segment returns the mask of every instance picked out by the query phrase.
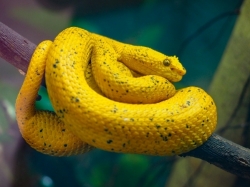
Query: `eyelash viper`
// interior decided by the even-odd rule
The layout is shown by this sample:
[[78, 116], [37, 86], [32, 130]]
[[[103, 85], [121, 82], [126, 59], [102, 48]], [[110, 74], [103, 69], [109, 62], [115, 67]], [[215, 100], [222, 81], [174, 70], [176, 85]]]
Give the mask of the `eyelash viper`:
[[[132, 99], [131, 103], [126, 103], [126, 98], [120, 102], [105, 97], [109, 92], [122, 96], [134, 91], [132, 86], [128, 87], [122, 79], [128, 75], [131, 82], [150, 77], [155, 85], [167, 85], [171, 83], [161, 84], [157, 79], [166, 81], [165, 77], [172, 82], [179, 81], [186, 72], [176, 57], [170, 57], [146, 47], [128, 45], [75, 27], [64, 29], [53, 41], [44, 41], [39, 44], [34, 52], [23, 84], [16, 100], [16, 113], [18, 125], [21, 133], [25, 140], [34, 148], [42, 153], [59, 156], [71, 155], [84, 153], [95, 147], [108, 151], [156, 155], [177, 155], [191, 150], [199, 146], [208, 139], [216, 127], [217, 119], [216, 107], [214, 101], [205, 91], [200, 88], [192, 86], [175, 91], [169, 99], [157, 102], [153, 101], [149, 104], [130, 104], [147, 102], [147, 98], [143, 101], [136, 102]], [[45, 111], [37, 111], [34, 106], [39, 88], [44, 75], [45, 76], [48, 93], [55, 112]], [[148, 76], [133, 78], [129, 69]], [[146, 92], [149, 86], [141, 89], [141, 93]], [[112, 87], [111, 82], [115, 82], [119, 87]], [[147, 95], [154, 95], [154, 88]], [[125, 63], [127, 67], [122, 66], [120, 62]], [[140, 94], [132, 97], [141, 98]], [[101, 93], [103, 89], [109, 90]], [[97, 88], [98, 83], [102, 88]], [[102, 77], [108, 74], [108, 78]], [[143, 80], [139, 85], [143, 86]], [[137, 86], [135, 82], [131, 85]], [[113, 71], [114, 69], [120, 72]]]

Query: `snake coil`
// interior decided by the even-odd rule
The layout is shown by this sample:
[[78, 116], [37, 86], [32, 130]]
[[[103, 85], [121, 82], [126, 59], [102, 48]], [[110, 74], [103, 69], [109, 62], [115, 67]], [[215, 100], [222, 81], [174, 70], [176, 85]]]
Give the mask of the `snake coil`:
[[[79, 154], [89, 151], [93, 146], [107, 151], [156, 155], [173, 155], [187, 152], [199, 146], [208, 139], [216, 127], [217, 119], [216, 107], [212, 98], [202, 89], [194, 86], [176, 90], [171, 82], [180, 81], [186, 71], [175, 56], [170, 57], [149, 48], [126, 44], [74, 27], [63, 30], [53, 41], [44, 41], [39, 44], [32, 57], [27, 74], [16, 101], [16, 116], [21, 133], [25, 140], [34, 148], [42, 153], [59, 156]], [[39, 88], [44, 74], [45, 76], [48, 93], [55, 112], [45, 111], [37, 111], [34, 106]]]

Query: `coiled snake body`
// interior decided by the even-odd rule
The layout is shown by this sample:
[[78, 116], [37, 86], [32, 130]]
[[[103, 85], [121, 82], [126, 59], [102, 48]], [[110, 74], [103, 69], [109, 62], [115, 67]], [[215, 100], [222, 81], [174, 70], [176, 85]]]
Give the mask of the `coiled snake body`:
[[[61, 156], [84, 153], [94, 147], [109, 151], [117, 152], [159, 155], [171, 155], [180, 154], [191, 150], [199, 146], [208, 139], [216, 127], [217, 119], [216, 107], [211, 97], [199, 87], [189, 87], [175, 91], [174, 87], [169, 81], [174, 82], [179, 81], [186, 72], [176, 57], [169, 57], [149, 48], [124, 44], [108, 38], [94, 34], [79, 28], [71, 27], [61, 32], [53, 42], [45, 41], [39, 44], [32, 57], [27, 74], [16, 101], [16, 112], [18, 124], [23, 137], [31, 146], [42, 153]], [[34, 106], [39, 88], [44, 74], [46, 79], [47, 90], [55, 112], [43, 111], [37, 111]], [[134, 77], [138, 72], [144, 76]]]

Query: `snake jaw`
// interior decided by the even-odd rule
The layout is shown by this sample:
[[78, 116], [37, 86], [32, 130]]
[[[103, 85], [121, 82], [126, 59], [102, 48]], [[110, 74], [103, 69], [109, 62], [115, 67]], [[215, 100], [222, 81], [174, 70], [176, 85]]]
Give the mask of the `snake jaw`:
[[182, 68], [184, 69], [179, 69], [178, 67], [178, 69], [174, 67], [170, 67], [172, 73], [171, 78], [172, 79], [168, 79], [173, 82], [177, 82], [181, 80], [182, 78], [186, 73], [186, 71], [184, 67]]
[[174, 73], [179, 75], [180, 76], [184, 76], [186, 73], [186, 69], [183, 67], [180, 68], [179, 66], [178, 68], [175, 66], [170, 66], [171, 71], [174, 72]]

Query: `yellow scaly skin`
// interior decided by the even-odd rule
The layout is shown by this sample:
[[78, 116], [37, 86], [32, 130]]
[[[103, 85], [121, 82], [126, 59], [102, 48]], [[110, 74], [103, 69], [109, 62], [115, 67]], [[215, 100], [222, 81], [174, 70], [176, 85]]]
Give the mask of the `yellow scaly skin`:
[[44, 41], [38, 45], [36, 49], [33, 54], [24, 82], [19, 92], [16, 102], [16, 115], [20, 131], [27, 143], [37, 150], [43, 153], [60, 156], [75, 154], [80, 154], [89, 151], [92, 147], [82, 141], [72, 133], [64, 123], [60, 119], [54, 112], [46, 111], [37, 111], [35, 108], [35, 103], [37, 95], [39, 89], [44, 75], [46, 58], [50, 47], [52, 43], [51, 41]]
[[[22, 134], [26, 141], [34, 148], [43, 153], [54, 155], [69, 155], [82, 153], [90, 149], [90, 145], [104, 150], [116, 152], [161, 155], [173, 155], [187, 152], [203, 144], [209, 137], [215, 129], [217, 121], [216, 107], [211, 97], [199, 87], [188, 87], [177, 91], [174, 96], [167, 100], [153, 104], [130, 104], [114, 101], [103, 96], [92, 89], [88, 84], [92, 80], [86, 71], [91, 58], [91, 63], [106, 62], [112, 69], [112, 64], [115, 59], [112, 55], [117, 52], [119, 61], [127, 60], [131, 63], [138, 63], [147, 64], [143, 71], [147, 73], [150, 69], [158, 75], [163, 74], [164, 77], [171, 77], [173, 82], [180, 80], [184, 70], [180, 63], [170, 59], [170, 65], [164, 66], [166, 56], [147, 48], [133, 46], [116, 42], [78, 28], [68, 28], [59, 34], [51, 45], [44, 42], [39, 45], [33, 56], [24, 82], [17, 99], [16, 106], [17, 121]], [[44, 73], [45, 63], [46, 67], [45, 75], [48, 93], [56, 114], [43, 111], [35, 111], [34, 104], [39, 86]], [[110, 76], [111, 82], [115, 82], [114, 78]], [[150, 59], [156, 59], [152, 64]], [[142, 60], [141, 56], [146, 56]], [[111, 49], [110, 44], [115, 51]], [[162, 70], [166, 69], [167, 73]], [[97, 41], [101, 38], [101, 42]]]
[[[92, 55], [96, 60], [92, 61], [93, 75], [99, 87], [103, 91], [104, 95], [113, 100], [128, 103], [138, 103], [142, 104], [155, 103], [172, 97], [175, 93], [175, 87], [170, 81], [174, 82], [179, 81], [186, 72], [184, 68], [175, 56], [170, 57], [149, 48], [130, 45], [119, 42], [106, 37], [91, 33], [91, 36], [99, 46], [104, 48], [103, 50], [99, 50], [99, 54]], [[113, 63], [103, 63], [102, 54], [107, 52], [110, 54], [106, 57]], [[153, 75], [151, 76], [145, 76], [134, 79], [134, 72], [129, 71], [131, 70], [138, 72], [142, 75]], [[97, 54], [97, 49], [92, 52]]]
[[[93, 50], [93, 54], [91, 59], [91, 63], [93, 70], [93, 75], [99, 87], [106, 96], [111, 99], [117, 101], [128, 103], [135, 103], [142, 104], [155, 103], [160, 101], [165, 100], [173, 96], [176, 91], [174, 85], [165, 78], [154, 74], [154, 72], [151, 72], [151, 76], [143, 76], [135, 78], [129, 68], [123, 65], [123, 63], [129, 64], [138, 64], [132, 69], [143, 74], [144, 72], [139, 68], [141, 67], [140, 62], [145, 62], [145, 67], [147, 62], [157, 64], [155, 59], [149, 57], [145, 58], [138, 55], [133, 55], [129, 58], [121, 59], [122, 62], [117, 61], [119, 58], [114, 48], [107, 43], [105, 38], [97, 39], [98, 45], [94, 48], [98, 47], [100, 49]], [[174, 64], [179, 62], [177, 58], [173, 57], [167, 57], [162, 54], [160, 54], [162, 59], [166, 59]], [[163, 68], [164, 66], [162, 60], [158, 60]], [[132, 50], [138, 48], [138, 47], [131, 46]], [[156, 55], [159, 53], [154, 50], [154, 54]], [[145, 51], [147, 48], [140, 47]], [[186, 70], [183, 70], [182, 74], [184, 74]], [[133, 59], [134, 56], [138, 59]], [[166, 76], [164, 73], [162, 76]], [[124, 55], [121, 55], [122, 58]]]

